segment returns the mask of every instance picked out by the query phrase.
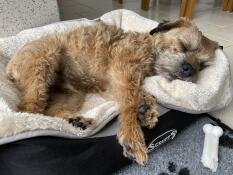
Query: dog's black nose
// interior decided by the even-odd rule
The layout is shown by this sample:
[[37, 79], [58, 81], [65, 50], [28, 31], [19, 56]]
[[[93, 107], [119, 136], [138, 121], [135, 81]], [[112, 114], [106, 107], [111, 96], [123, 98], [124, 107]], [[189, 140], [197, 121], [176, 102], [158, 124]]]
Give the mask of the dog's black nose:
[[190, 76], [194, 75], [195, 71], [195, 70], [191, 64], [187, 62], [183, 62], [181, 65], [181, 69], [180, 72], [182, 77], [190, 77]]

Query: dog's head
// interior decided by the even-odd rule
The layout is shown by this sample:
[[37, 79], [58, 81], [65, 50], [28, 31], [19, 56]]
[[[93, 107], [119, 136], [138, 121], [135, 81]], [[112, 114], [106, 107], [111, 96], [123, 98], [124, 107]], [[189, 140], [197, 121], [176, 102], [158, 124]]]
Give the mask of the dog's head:
[[155, 37], [156, 53], [155, 67], [157, 74], [164, 75], [168, 80], [180, 79], [186, 81], [195, 81], [198, 75], [198, 73], [203, 67], [208, 66], [213, 59], [214, 58], [215, 50], [219, 47], [217, 42], [211, 40], [204, 36], [193, 23], [189, 20], [185, 18], [179, 18], [177, 21], [171, 22], [166, 21], [160, 24], [154, 29], [149, 32]]

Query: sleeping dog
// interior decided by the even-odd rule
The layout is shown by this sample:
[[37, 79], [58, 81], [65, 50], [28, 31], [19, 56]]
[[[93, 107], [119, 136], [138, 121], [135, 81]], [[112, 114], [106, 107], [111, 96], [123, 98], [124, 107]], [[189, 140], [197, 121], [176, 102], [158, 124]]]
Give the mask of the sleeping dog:
[[[215, 51], [218, 47], [217, 43], [205, 37], [192, 22], [185, 18], [181, 18], [172, 22], [167, 21], [160, 24], [149, 33], [125, 32], [121, 29], [115, 26], [105, 24], [101, 21], [91, 26], [83, 26], [76, 29], [59, 34], [52, 34], [29, 43], [19, 50], [16, 54], [10, 61], [7, 67], [7, 73], [10, 79], [14, 81], [21, 93], [21, 101], [18, 107], [19, 111], [34, 113], [40, 113], [57, 117], [66, 118], [69, 122], [75, 126], [85, 128], [93, 124], [91, 119], [79, 115], [78, 112], [84, 101], [86, 94], [92, 92], [98, 93], [106, 99], [117, 101], [120, 108], [120, 127], [118, 133], [118, 138], [119, 142], [123, 147], [123, 154], [128, 157], [143, 165], [147, 160], [147, 151], [141, 126], [150, 128], [154, 127], [158, 120], [155, 99], [149, 94], [141, 89], [141, 84], [145, 77], [155, 75], [160, 75], [170, 80], [178, 79], [182, 80], [195, 82], [199, 71], [202, 67], [208, 65], [214, 56]], [[143, 120], [139, 120], [140, 106], [146, 106]]]

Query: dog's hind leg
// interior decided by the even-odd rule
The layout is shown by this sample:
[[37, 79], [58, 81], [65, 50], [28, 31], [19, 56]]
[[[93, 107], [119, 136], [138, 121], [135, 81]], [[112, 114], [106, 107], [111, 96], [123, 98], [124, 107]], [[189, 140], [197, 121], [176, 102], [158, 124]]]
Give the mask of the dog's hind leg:
[[43, 113], [44, 109], [45, 109], [48, 96], [47, 92], [49, 87], [53, 84], [56, 78], [56, 73], [58, 70], [60, 65], [61, 51], [61, 45], [56, 37], [45, 37], [33, 42], [26, 45], [14, 56], [8, 65], [7, 70], [8, 75], [13, 79], [14, 79], [16, 84], [21, 92], [21, 101], [18, 107], [19, 111], [35, 113]]
[[67, 119], [69, 123], [76, 127], [81, 127], [79, 128], [85, 129], [91, 125], [93, 124], [93, 120], [82, 116], [78, 113], [84, 101], [86, 93], [79, 91], [74, 92], [70, 91], [65, 91], [61, 92], [58, 92], [49, 94], [49, 98], [46, 110], [45, 109], [45, 114], [51, 116]]

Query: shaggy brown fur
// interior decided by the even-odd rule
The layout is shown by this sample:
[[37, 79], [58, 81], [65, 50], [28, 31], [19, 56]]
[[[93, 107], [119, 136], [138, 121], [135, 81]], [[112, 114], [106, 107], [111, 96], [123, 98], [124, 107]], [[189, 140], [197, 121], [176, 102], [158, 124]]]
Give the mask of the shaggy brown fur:
[[[160, 74], [171, 80], [176, 79], [180, 79], [186, 81], [194, 81], [200, 68], [200, 65], [204, 65], [214, 56], [214, 52], [217, 47], [217, 43], [210, 40], [203, 36], [201, 32], [187, 19], [181, 18], [174, 22], [166, 22], [159, 25], [159, 27], [149, 33], [125, 32], [115, 26], [107, 25], [101, 22], [91, 26], [84, 26], [69, 32], [47, 36], [27, 44], [12, 58], [7, 67], [7, 72], [10, 78], [14, 80], [21, 92], [21, 102], [19, 106], [19, 111], [35, 113], [40, 113], [69, 119], [75, 125], [85, 127], [93, 122], [89, 119], [85, 119], [77, 114], [84, 100], [86, 94], [90, 92], [96, 92], [101, 94], [105, 98], [117, 101], [120, 107], [120, 126], [118, 134], [119, 143], [123, 146], [124, 155], [135, 160], [140, 164], [144, 164], [147, 159], [147, 149], [145, 145], [143, 133], [138, 118], [138, 109], [141, 102], [145, 103], [148, 108], [145, 114], [145, 117], [141, 124], [150, 128], [154, 127], [157, 121], [157, 112], [154, 98], [140, 88], [141, 83], [144, 78], [151, 75]], [[183, 64], [188, 64], [188, 68]]]

